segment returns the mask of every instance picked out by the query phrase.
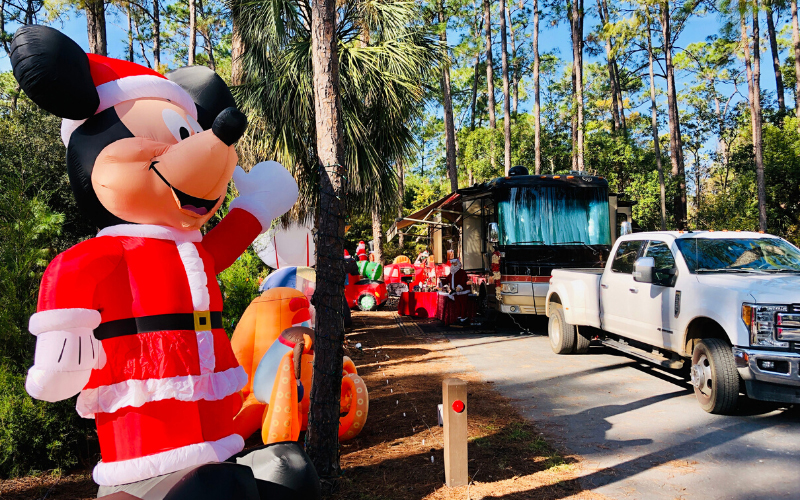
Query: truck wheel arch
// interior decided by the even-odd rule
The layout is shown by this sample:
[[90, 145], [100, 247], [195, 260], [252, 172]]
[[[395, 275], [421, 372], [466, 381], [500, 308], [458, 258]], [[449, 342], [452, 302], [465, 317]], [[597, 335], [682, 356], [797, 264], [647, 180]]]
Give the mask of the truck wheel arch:
[[691, 357], [695, 346], [696, 342], [700, 340], [712, 338], [720, 339], [730, 345], [730, 339], [722, 326], [716, 321], [707, 317], [697, 317], [692, 320], [687, 327], [684, 342], [684, 355]]
[[549, 292], [547, 296], [546, 303], [546, 309], [545, 314], [548, 318], [550, 315], [550, 303], [557, 303], [563, 305], [560, 297], [557, 292]]

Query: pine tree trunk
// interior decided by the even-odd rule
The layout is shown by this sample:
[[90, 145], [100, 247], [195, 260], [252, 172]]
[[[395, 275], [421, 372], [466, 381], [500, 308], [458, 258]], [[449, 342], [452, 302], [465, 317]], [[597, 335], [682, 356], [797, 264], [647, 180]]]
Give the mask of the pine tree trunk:
[[[612, 98], [611, 112], [612, 116], [612, 130], [615, 132], [621, 128], [620, 118], [619, 114], [618, 93], [616, 77], [613, 61], [612, 46], [611, 41], [609, 36], [605, 36], [605, 50], [607, 58], [607, 65], [609, 76], [609, 82]], [[609, 21], [608, 13], [601, 0], [597, 0], [598, 11], [602, 27], [604, 30]]]
[[513, 23], [511, 10], [508, 8], [508, 23], [511, 45], [511, 58], [510, 67], [511, 91], [513, 98], [512, 115], [516, 121], [517, 113], [518, 115], [519, 93], [519, 77], [517, 55], [517, 46], [515, 36], [515, 32]]
[[780, 65], [780, 55], [778, 49], [776, 37], [776, 33], [771, 4], [767, 3], [765, 6], [769, 40], [772, 54], [773, 67], [776, 83], [776, 89], [779, 111], [782, 116], [786, 111], [784, 85]]
[[[762, 130], [762, 110], [760, 98], [760, 34], [758, 14], [760, 1], [755, 0], [753, 8], [753, 78], [753, 98], [751, 107], [753, 112], [753, 143], [757, 177], [757, 191], [759, 215], [759, 230], [766, 232], [767, 228], [766, 199], [764, 170]], [[746, 39], [744, 43], [749, 43]]]
[[153, 57], [154, 61], [153, 65], [153, 69], [159, 71], [161, 65], [160, 60], [161, 41], [160, 34], [160, 6], [158, 0], [153, 0], [153, 11], [152, 15], [153, 19]]
[[237, 86], [243, 84], [244, 80], [243, 62], [242, 59], [244, 52], [244, 43], [241, 36], [241, 31], [239, 27], [239, 22], [236, 16], [232, 16], [233, 20], [232, 29], [231, 56], [231, 75], [232, 85]]
[[133, 28], [131, 7], [130, 3], [126, 3], [126, 10], [128, 29], [128, 60], [132, 62], [134, 61], [133, 33]]
[[573, 136], [575, 149], [573, 153], [573, 169], [580, 171], [584, 171], [584, 116], [582, 60], [583, 52], [583, 0], [572, 0], [569, 4], [570, 9], [569, 13], [570, 17], [571, 36], [573, 49], [573, 92], [574, 115]]
[[675, 196], [674, 203], [675, 219], [678, 230], [684, 230], [686, 226], [686, 188], [684, 162], [682, 146], [682, 141], [677, 103], [676, 87], [674, 77], [674, 67], [672, 59], [670, 16], [668, 0], [661, 3], [661, 21], [665, 60], [667, 83], [668, 111], [670, 142], [670, 151], [673, 179], [678, 183], [678, 190]]
[[796, 81], [795, 92], [795, 114], [798, 121], [798, 129], [800, 129], [800, 28], [798, 22], [797, 0], [791, 0], [792, 28], [792, 38]]
[[504, 175], [507, 176], [511, 166], [511, 132], [510, 127], [511, 123], [510, 108], [510, 97], [508, 63], [506, 25], [505, 0], [500, 0], [500, 10], [499, 14], [500, 18], [501, 42], [501, 55], [503, 79], [504, 109]]
[[[476, 50], [473, 79], [470, 112], [471, 117], [470, 130], [474, 132], [475, 126], [477, 99], [477, 94], [479, 83], [480, 50]], [[481, 35], [482, 22], [480, 21], [481, 15], [474, 0], [473, 1], [473, 5], [475, 13], [474, 28], [474, 34], [476, 45], [480, 39]]]
[[[399, 188], [398, 192], [399, 196], [398, 213], [398, 218], [403, 218], [404, 192], [404, 168], [403, 161], [399, 159], [398, 164], [398, 172]], [[402, 230], [398, 230], [398, 247], [402, 253], [404, 245], [404, 235]]]
[[196, 21], [197, 17], [196, 10], [196, 0], [188, 0], [189, 4], [189, 26], [188, 37], [189, 41], [188, 56], [188, 65], [195, 65], [196, 47], [196, 36], [197, 28]]
[[380, 210], [377, 205], [374, 205], [371, 211], [373, 242], [373, 249], [375, 260], [383, 265], [383, 235]]
[[344, 159], [342, 112], [336, 30], [336, 2], [332, 0], [315, 0], [311, 6], [312, 64], [316, 130], [316, 145], [320, 176], [320, 204], [317, 219], [317, 286], [312, 301], [317, 310], [316, 339], [313, 380], [310, 395], [311, 404], [306, 442], [306, 449], [322, 481], [325, 490], [329, 490], [336, 477], [340, 475], [338, 434], [344, 333], [343, 300], [345, 274], [343, 265], [344, 237], [346, 209], [344, 205], [345, 195], [343, 177], [345, 170], [341, 165]]
[[89, 44], [90, 53], [107, 56], [106, 29], [105, 8], [103, 0], [86, 0], [84, 10], [87, 22], [87, 29]]
[[627, 127], [625, 114], [624, 99], [622, 92], [622, 79], [621, 81], [618, 65], [616, 58], [612, 58], [614, 72], [618, 95], [617, 94], [617, 99], [619, 106], [620, 123], [624, 134], [627, 134]]
[[534, 146], [535, 150], [535, 174], [541, 174], [542, 165], [541, 146], [541, 120], [540, 97], [540, 59], [538, 46], [539, 28], [539, 17], [538, 0], [533, 0], [533, 13], [534, 17], [533, 38], [533, 55], [534, 59], [533, 66], [534, 92], [534, 134], [535, 142]]
[[[446, 152], [446, 163], [452, 193], [458, 189], [458, 175], [456, 161], [456, 152], [454, 122], [451, 92], [451, 87], [449, 65], [442, 65], [441, 83], [443, 99]], [[446, 29], [447, 21], [444, 11], [444, 2], [440, 0], [438, 13], [439, 23], [444, 25], [440, 35], [440, 40], [445, 50], [448, 50]]]
[[666, 203], [665, 182], [661, 156], [657, 117], [657, 111], [656, 92], [654, 80], [654, 60], [652, 44], [652, 38], [650, 30], [650, 23], [648, 18], [648, 24], [647, 28], [648, 40], [649, 73], [650, 81], [651, 115], [651, 124], [654, 146], [654, 150], [658, 174], [660, 191], [661, 227], [662, 232], [666, 230]]
[[488, 99], [489, 120], [491, 129], [496, 129], [495, 101], [494, 96], [493, 64], [492, 57], [492, 42], [491, 19], [491, 11], [490, 0], [483, 0], [484, 12], [484, 21], [486, 41], [487, 95]]

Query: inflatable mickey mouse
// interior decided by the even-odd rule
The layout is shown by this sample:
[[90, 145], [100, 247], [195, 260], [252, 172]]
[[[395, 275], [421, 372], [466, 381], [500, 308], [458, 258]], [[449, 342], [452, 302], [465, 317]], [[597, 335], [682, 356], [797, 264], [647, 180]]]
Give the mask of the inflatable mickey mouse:
[[[300, 498], [317, 498], [320, 492], [317, 476], [301, 448], [292, 443], [243, 455], [244, 439], [234, 432], [233, 421], [242, 404], [240, 392], [248, 377], [237, 361], [221, 323], [222, 297], [215, 276], [231, 265], [258, 235], [295, 203], [299, 191], [293, 177], [277, 162], [259, 163], [248, 174], [236, 165], [238, 159], [233, 145], [245, 132], [246, 122], [222, 79], [207, 67], [185, 67], [163, 75], [134, 63], [86, 53], [73, 41], [55, 29], [27, 25], [16, 32], [11, 45], [11, 61], [15, 78], [28, 96], [42, 108], [62, 118], [62, 139], [67, 148], [67, 168], [73, 192], [84, 215], [100, 228], [98, 235], [58, 255], [44, 272], [36, 312], [30, 319], [30, 332], [37, 337], [34, 365], [30, 369], [25, 387], [31, 396], [50, 402], [77, 396], [77, 410], [82, 417], [95, 419], [102, 457], [92, 475], [100, 487], [98, 497], [121, 490], [145, 498], [267, 498]], [[221, 206], [232, 176], [241, 195], [230, 203], [230, 213], [204, 236], [199, 230]]]

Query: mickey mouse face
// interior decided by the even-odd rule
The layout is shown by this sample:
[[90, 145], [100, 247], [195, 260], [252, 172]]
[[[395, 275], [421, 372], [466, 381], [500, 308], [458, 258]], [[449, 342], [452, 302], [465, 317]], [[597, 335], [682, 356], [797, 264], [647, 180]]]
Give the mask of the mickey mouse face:
[[[70, 173], [75, 172], [77, 177], [88, 175], [97, 203], [113, 216], [125, 222], [165, 225], [185, 229], [197, 229], [210, 219], [222, 202], [238, 158], [232, 145], [226, 143], [211, 130], [204, 130], [193, 117], [171, 102], [153, 99], [140, 99], [121, 103], [106, 111], [113, 116], [105, 117], [95, 116], [76, 130], [70, 140], [68, 166]], [[127, 132], [127, 138], [113, 135], [102, 142], [114, 139], [94, 157], [94, 149], [85, 143], [96, 139], [91, 130], [98, 126], [107, 130], [118, 128]], [[240, 113], [232, 111], [221, 115], [218, 119], [228, 124], [219, 126], [225, 128], [241, 126], [226, 118]], [[84, 160], [81, 156], [88, 152], [90, 156]]]
[[28, 26], [18, 30], [12, 42], [12, 64], [15, 76], [28, 95], [42, 107], [63, 118], [62, 135], [68, 144], [67, 165], [71, 183], [80, 207], [99, 227], [122, 223], [158, 224], [183, 229], [199, 229], [221, 205], [238, 158], [232, 146], [246, 129], [246, 117], [236, 109], [230, 92], [222, 80], [207, 67], [180, 68], [165, 77], [133, 63], [85, 54], [72, 40], [55, 30], [40, 26]]

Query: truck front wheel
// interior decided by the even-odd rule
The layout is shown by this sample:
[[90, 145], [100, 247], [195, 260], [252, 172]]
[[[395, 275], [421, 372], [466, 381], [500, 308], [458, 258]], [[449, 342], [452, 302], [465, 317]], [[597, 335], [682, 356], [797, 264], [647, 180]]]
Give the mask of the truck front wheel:
[[560, 303], [550, 303], [550, 315], [548, 327], [548, 334], [552, 350], [557, 354], [568, 354], [572, 351], [576, 341], [576, 330], [575, 326], [565, 322], [563, 309]]
[[713, 338], [701, 340], [697, 342], [693, 351], [691, 371], [691, 380], [697, 400], [705, 411], [714, 414], [731, 414], [736, 408], [739, 395], [739, 378], [731, 347], [722, 340]]

